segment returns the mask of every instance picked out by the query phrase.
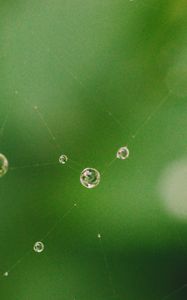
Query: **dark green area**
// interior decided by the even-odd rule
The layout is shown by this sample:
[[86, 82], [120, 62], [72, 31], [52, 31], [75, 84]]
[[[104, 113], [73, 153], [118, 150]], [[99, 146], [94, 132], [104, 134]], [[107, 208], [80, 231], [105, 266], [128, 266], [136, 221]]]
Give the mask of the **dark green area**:
[[[1, 128], [0, 151], [9, 159], [10, 170], [0, 181], [0, 274], [10, 270], [9, 277], [0, 276], [0, 299], [5, 300], [155, 300], [178, 300], [187, 298], [187, 289], [182, 287], [187, 281], [186, 267], [187, 225], [186, 220], [168, 210], [159, 191], [159, 184], [164, 170], [174, 162], [186, 159], [187, 123], [187, 14], [186, 1], [166, 0], [132, 0], [89, 0], [21, 1], [0, 1], [0, 124]], [[101, 184], [95, 189], [89, 190], [80, 185], [80, 172], [87, 167], [92, 167], [101, 171]], [[110, 165], [119, 147], [128, 144], [130, 152], [129, 159], [124, 161], [117, 160]], [[45, 251], [39, 255], [32, 251], [34, 242], [42, 239], [58, 220], [56, 228], [44, 239]], [[65, 166], [58, 164], [58, 156], [66, 153], [70, 159]], [[56, 137], [56, 141], [52, 140], [50, 131]], [[98, 233], [102, 234], [102, 240], [97, 239]], [[55, 163], [48, 166], [42, 166], [46, 163]], [[163, 298], [175, 290], [168, 298]]]

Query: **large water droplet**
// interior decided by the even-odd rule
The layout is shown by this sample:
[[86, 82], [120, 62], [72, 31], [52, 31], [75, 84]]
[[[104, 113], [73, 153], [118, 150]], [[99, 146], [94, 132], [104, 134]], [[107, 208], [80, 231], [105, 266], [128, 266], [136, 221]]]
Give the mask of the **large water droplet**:
[[96, 187], [99, 184], [100, 180], [100, 174], [96, 169], [92, 168], [87, 168], [85, 169], [81, 172], [80, 179], [81, 184], [87, 188], [92, 188]]
[[8, 161], [6, 157], [2, 154], [0, 154], [0, 177], [2, 177], [7, 173], [8, 169]]

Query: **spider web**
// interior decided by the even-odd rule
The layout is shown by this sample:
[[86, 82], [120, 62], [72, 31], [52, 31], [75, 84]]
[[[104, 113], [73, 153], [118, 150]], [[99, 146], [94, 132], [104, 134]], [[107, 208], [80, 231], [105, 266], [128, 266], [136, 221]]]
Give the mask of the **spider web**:
[[[39, 260], [43, 260], [43, 265], [48, 265], [48, 271], [50, 272], [50, 262], [54, 259], [53, 254], [57, 247], [63, 222], [68, 230], [64, 232], [66, 235], [66, 240], [64, 237], [63, 242], [67, 252], [63, 253], [67, 258], [66, 262], [70, 263], [70, 258], [77, 253], [71, 250], [72, 245], [76, 248], [81, 241], [75, 239], [75, 246], [67, 234], [69, 229], [72, 234], [72, 231], [76, 226], [78, 218], [78, 224], [83, 233], [88, 235], [88, 243], [82, 238], [83, 245], [88, 247], [89, 243], [91, 248], [93, 247], [94, 252], [87, 250], [91, 257], [86, 259], [95, 272], [94, 267], [91, 263], [92, 255], [96, 253], [96, 257], [100, 257], [102, 266], [100, 270], [105, 279], [102, 281], [102, 285], [98, 290], [96, 294], [98, 299], [124, 299], [126, 292], [128, 298], [128, 285], [124, 292], [118, 284], [116, 279], [119, 275], [115, 268], [119, 263], [115, 264], [112, 260], [119, 256], [112, 256], [108, 250], [114, 241], [108, 233], [104, 224], [100, 217], [94, 220], [94, 216], [98, 216], [103, 214], [103, 219], [106, 218], [108, 207], [104, 204], [105, 212], [96, 200], [100, 193], [100, 186], [93, 192], [93, 196], [90, 196], [90, 192], [82, 188], [77, 197], [75, 196], [78, 190], [80, 171], [90, 163], [94, 164], [101, 172], [106, 179], [102, 178], [104, 189], [107, 189], [107, 178], [111, 182], [110, 174], [114, 177], [119, 167], [123, 169], [123, 173], [127, 175], [126, 166], [128, 171], [131, 165], [130, 160], [126, 162], [118, 161], [115, 157], [118, 146], [128, 145], [131, 154], [131, 148], [133, 153], [136, 148], [136, 142], [142, 146], [144, 142], [140, 142], [140, 137], [147, 134], [150, 135], [149, 130], [151, 123], [153, 127], [158, 124], [157, 117], [161, 115], [172, 96], [170, 92], [166, 91], [159, 96], [158, 103], [154, 104], [147, 108], [148, 112], [143, 111], [143, 116], [139, 108], [139, 104], [135, 101], [130, 106], [127, 98], [127, 106], [132, 109], [132, 122], [136, 124], [131, 130], [124, 124], [124, 120], [118, 116], [122, 106], [119, 102], [119, 110], [112, 109], [112, 101], [107, 102], [103, 99], [98, 101], [103, 96], [101, 87], [99, 86], [91, 97], [86, 108], [85, 106], [88, 90], [87, 86], [75, 71], [72, 71], [73, 67], [68, 67], [61, 62], [58, 55], [53, 56], [55, 64], [59, 65], [60, 68], [64, 68], [64, 74], [68, 74], [66, 78], [70, 79], [76, 85], [78, 92], [82, 92], [84, 99], [81, 105], [77, 102], [71, 105], [77, 107], [81, 117], [81, 108], [85, 108], [87, 116], [80, 125], [90, 126], [93, 123], [98, 121], [101, 127], [102, 134], [106, 129], [109, 124], [111, 126], [107, 131], [106, 143], [111, 131], [116, 135], [117, 144], [111, 147], [111, 151], [98, 151], [99, 154], [95, 155], [96, 143], [93, 151], [88, 150], [88, 143], [85, 139], [87, 137], [90, 143], [90, 137], [86, 133], [84, 137], [85, 148], [83, 155], [79, 152], [79, 144], [69, 156], [70, 149], [67, 146], [67, 140], [65, 139], [66, 131], [64, 130], [63, 134], [57, 132], [53, 119], [55, 118], [59, 119], [63, 106], [69, 110], [72, 106], [62, 102], [63, 105], [57, 106], [59, 103], [55, 101], [46, 104], [42, 100], [40, 105], [38, 100], [33, 100], [30, 95], [27, 100], [22, 94], [22, 90], [15, 90], [14, 95], [14, 100], [10, 102], [7, 112], [3, 118], [1, 129], [2, 153], [6, 155], [10, 162], [10, 166], [9, 173], [2, 182], [4, 192], [3, 197], [6, 198], [5, 192], [16, 178], [18, 175], [18, 181], [15, 186], [21, 183], [20, 179], [24, 176], [30, 182], [27, 187], [33, 184], [35, 176], [39, 179], [43, 174], [45, 180], [49, 176], [55, 176], [55, 180], [59, 176], [63, 176], [64, 183], [63, 188], [67, 186], [66, 196], [71, 192], [72, 194], [68, 203], [63, 203], [63, 210], [59, 214], [55, 211], [54, 206], [49, 205], [47, 214], [41, 210], [42, 205], [46, 204], [44, 200], [38, 203], [38, 201], [32, 201], [32, 207], [30, 202], [30, 207], [35, 213], [39, 212], [36, 218], [36, 224], [32, 224], [35, 230], [29, 230], [34, 235], [26, 241], [30, 241], [30, 245], [15, 236], [11, 244], [17, 243], [21, 242], [20, 255], [16, 253], [11, 257], [12, 251], [9, 250], [7, 257], [10, 263], [2, 263], [8, 266], [2, 269], [2, 280], [7, 279], [11, 281], [10, 277], [13, 277], [13, 272], [19, 274], [24, 274], [27, 265], [27, 272], [29, 272], [29, 261], [33, 262], [35, 258], [32, 258], [33, 254], [33, 243], [38, 240], [44, 241], [45, 247], [44, 253], [38, 257], [37, 264], [41, 266]], [[16, 119], [18, 123], [16, 129], [20, 126], [24, 126], [27, 128], [18, 134], [21, 139], [21, 148], [20, 158], [16, 154], [16, 160], [13, 159], [13, 150], [9, 149], [9, 145], [2, 145], [13, 136], [14, 127], [13, 117], [13, 113], [15, 113], [14, 122]], [[81, 224], [81, 218], [86, 218], [88, 203], [91, 199], [92, 203], [88, 208], [93, 209], [98, 212], [90, 218], [95, 223], [86, 230], [83, 228], [86, 224], [89, 225], [89, 220]], [[72, 291], [67, 291], [63, 299], [73, 299], [86, 298], [88, 294], [82, 295], [75, 283], [75, 288], [71, 287]], [[30, 160], [30, 156], [24, 156], [24, 140], [21, 136], [26, 136], [26, 132], [28, 137], [27, 141], [35, 141], [32, 145], [31, 150], [26, 154], [33, 154], [32, 163], [22, 163], [25, 161]], [[181, 286], [177, 287], [170, 292], [165, 296], [159, 298], [161, 299], [172, 299], [173, 295], [179, 297], [186, 288], [186, 283], [181, 282]], [[175, 226], [171, 226], [171, 231], [175, 233], [176, 238], [180, 245], [184, 252], [185, 245], [179, 231]], [[58, 160], [59, 156], [64, 153], [68, 155], [69, 159], [68, 163], [64, 166], [59, 165]], [[45, 198], [46, 192], [42, 195], [46, 184], [41, 179], [41, 191], [38, 190], [39, 198], [39, 202], [41, 198]], [[22, 226], [25, 226], [26, 219], [19, 215], [19, 209], [17, 209], [18, 215], [15, 220], [23, 222]], [[78, 250], [83, 252], [79, 256], [81, 263], [85, 254], [82, 247]], [[22, 192], [18, 188], [19, 199], [24, 196], [26, 191]], [[60, 195], [53, 192], [51, 199], [57, 198], [60, 199]], [[96, 112], [99, 117], [95, 121], [92, 117], [92, 111], [94, 116]], [[34, 195], [37, 195], [38, 184], [35, 183], [35, 191]], [[127, 225], [127, 235], [133, 227]], [[133, 115], [138, 115], [138, 121], [134, 122]], [[14, 165], [11, 160], [15, 161], [20, 159], [20, 163]], [[61, 120], [65, 117], [66, 109], [64, 108]], [[22, 122], [20, 122], [19, 115], [20, 110], [23, 118]], [[40, 145], [44, 145], [37, 155], [37, 150]], [[27, 205], [23, 198], [19, 204]], [[132, 161], [138, 158], [132, 153]], [[35, 131], [31, 130], [32, 124], [35, 124]], [[97, 158], [102, 155], [101, 161], [97, 162]], [[68, 266], [66, 266], [65, 274], [68, 275]], [[88, 280], [88, 286], [95, 287]], [[76, 238], [77, 229], [72, 236]], [[70, 257], [68, 257], [68, 251], [72, 251]], [[150, 98], [150, 94], [147, 95], [147, 102]], [[37, 227], [40, 233], [36, 236]], [[9, 132], [5, 131], [9, 124]], [[43, 229], [39, 228], [43, 222]], [[100, 285], [96, 283], [95, 289]], [[59, 129], [64, 129], [62, 124]], [[91, 131], [93, 135], [94, 125]], [[26, 193], [32, 193], [32, 189]], [[73, 229], [71, 228], [71, 224], [74, 224]], [[41, 223], [39, 217], [43, 218]], [[50, 255], [45, 253], [48, 251], [48, 248]], [[136, 202], [133, 207], [136, 209]], [[74, 129], [78, 125], [75, 123]], [[25, 169], [27, 173], [22, 173]], [[71, 190], [75, 188], [75, 193]], [[61, 257], [57, 255], [57, 260]], [[56, 184], [54, 179], [53, 186]], [[58, 269], [55, 273], [59, 274]], [[88, 158], [91, 153], [91, 159]], [[133, 275], [129, 274], [131, 279]], [[24, 100], [20, 101], [19, 97]], [[19, 223], [18, 229], [21, 228]], [[68, 56], [67, 52], [65, 60]], [[133, 286], [132, 282], [129, 286]], [[35, 153], [32, 152], [35, 148]], [[114, 180], [113, 185], [116, 185]], [[114, 209], [114, 214], [117, 212]], [[56, 268], [52, 267], [53, 271]], [[5, 278], [8, 273], [8, 278]], [[95, 206], [93, 203], [95, 199]], [[131, 122], [125, 122], [130, 124]], [[45, 154], [43, 151], [45, 148]], [[57, 185], [59, 186], [59, 180]], [[18, 260], [16, 257], [20, 257]], [[7, 232], [10, 233], [9, 229]], [[128, 283], [127, 277], [126, 282]]]

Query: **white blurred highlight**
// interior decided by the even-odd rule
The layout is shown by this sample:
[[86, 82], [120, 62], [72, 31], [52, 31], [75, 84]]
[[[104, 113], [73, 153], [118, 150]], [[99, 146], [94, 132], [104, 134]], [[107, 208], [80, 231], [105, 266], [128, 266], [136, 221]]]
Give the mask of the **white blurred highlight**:
[[165, 169], [161, 175], [161, 177], [159, 183], [159, 192], [166, 208], [168, 211], [177, 217], [183, 219], [187, 219], [187, 158], [186, 160], [182, 160], [174, 162]]
[[171, 67], [169, 71], [168, 72], [166, 79], [166, 83], [169, 90], [170, 91], [175, 95], [179, 97], [186, 97], [187, 95], [187, 68], [186, 66], [187, 58], [183, 59], [182, 62], [180, 60], [178, 63]]

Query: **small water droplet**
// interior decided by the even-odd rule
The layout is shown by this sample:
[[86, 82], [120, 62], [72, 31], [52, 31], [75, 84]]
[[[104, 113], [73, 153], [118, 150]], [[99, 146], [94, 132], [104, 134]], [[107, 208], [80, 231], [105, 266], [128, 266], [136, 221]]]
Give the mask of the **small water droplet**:
[[7, 272], [7, 271], [2, 275], [6, 277], [10, 274]]
[[80, 181], [83, 186], [87, 188], [93, 188], [97, 186], [100, 182], [100, 174], [96, 169], [92, 168], [88, 168], [84, 169], [81, 173], [80, 177]]
[[64, 164], [68, 161], [68, 157], [67, 156], [63, 154], [63, 156], [62, 154], [59, 158], [59, 163]]
[[35, 243], [33, 249], [35, 252], [40, 253], [44, 250], [44, 244], [41, 242], [39, 241]]
[[117, 152], [116, 157], [119, 159], [124, 160], [128, 158], [129, 156], [129, 148], [128, 150], [127, 146], [123, 146], [125, 147], [121, 147]]
[[0, 154], [0, 177], [2, 177], [7, 173], [8, 169], [8, 164], [9, 166], [7, 158], [2, 154]]
[[97, 236], [100, 240], [101, 239], [101, 235], [102, 234], [98, 233]]

